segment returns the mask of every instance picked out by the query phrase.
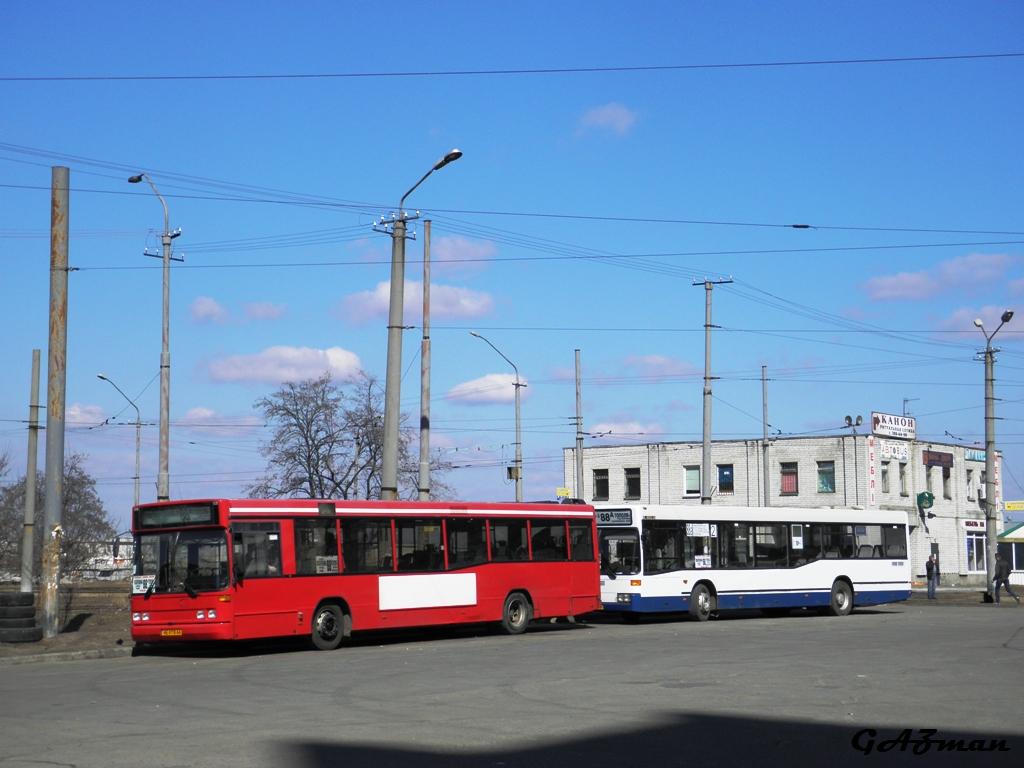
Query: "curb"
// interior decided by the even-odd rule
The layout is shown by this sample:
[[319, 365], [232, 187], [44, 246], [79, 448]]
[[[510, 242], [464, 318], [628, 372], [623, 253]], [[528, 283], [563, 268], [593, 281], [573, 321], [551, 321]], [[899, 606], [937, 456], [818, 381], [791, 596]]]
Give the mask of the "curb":
[[44, 653], [22, 656], [0, 657], [0, 667], [31, 663], [51, 663], [75, 661], [104, 659], [131, 656], [133, 652], [133, 646], [127, 646], [118, 648]]

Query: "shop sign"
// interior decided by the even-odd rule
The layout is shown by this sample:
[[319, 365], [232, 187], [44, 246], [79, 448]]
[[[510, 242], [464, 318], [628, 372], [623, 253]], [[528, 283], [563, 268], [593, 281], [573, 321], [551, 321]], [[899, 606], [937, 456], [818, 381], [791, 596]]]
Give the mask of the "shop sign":
[[879, 440], [880, 457], [884, 460], [894, 460], [902, 462], [908, 462], [910, 454], [908, 443], [888, 440]]
[[982, 462], [986, 461], [986, 453], [984, 450], [974, 449], [965, 449], [965, 460]]
[[1024, 511], [1024, 500], [1017, 500], [1013, 501], [1005, 501], [1005, 511]]
[[872, 412], [872, 433], [881, 436], [908, 439], [916, 439], [916, 421], [914, 417], [893, 415], [876, 412]]
[[922, 451], [922, 461], [925, 466], [935, 466], [952, 468], [954, 464], [954, 458], [952, 453], [932, 451]]
[[962, 524], [964, 529], [970, 531], [986, 531], [986, 521], [983, 519], [963, 519]]

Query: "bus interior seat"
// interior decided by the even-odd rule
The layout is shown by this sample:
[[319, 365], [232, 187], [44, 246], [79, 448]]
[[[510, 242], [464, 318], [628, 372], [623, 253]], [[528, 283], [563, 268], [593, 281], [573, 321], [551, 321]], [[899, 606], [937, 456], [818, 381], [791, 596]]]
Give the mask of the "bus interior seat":
[[825, 559], [839, 559], [839, 552], [837, 548], [833, 548], [826, 551], [824, 555]]
[[870, 559], [872, 556], [872, 545], [868, 544], [862, 544], [859, 547], [857, 558], [863, 558]]
[[872, 554], [873, 558], [879, 559], [883, 558], [883, 550], [881, 545], [874, 545]]

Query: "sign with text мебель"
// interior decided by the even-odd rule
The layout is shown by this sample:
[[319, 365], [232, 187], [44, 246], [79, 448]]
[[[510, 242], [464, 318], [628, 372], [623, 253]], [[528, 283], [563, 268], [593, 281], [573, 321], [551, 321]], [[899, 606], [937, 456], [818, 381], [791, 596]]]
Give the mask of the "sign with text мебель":
[[875, 435], [912, 440], [916, 438], [916, 421], [914, 417], [893, 415], [876, 412], [872, 412], [872, 433]]

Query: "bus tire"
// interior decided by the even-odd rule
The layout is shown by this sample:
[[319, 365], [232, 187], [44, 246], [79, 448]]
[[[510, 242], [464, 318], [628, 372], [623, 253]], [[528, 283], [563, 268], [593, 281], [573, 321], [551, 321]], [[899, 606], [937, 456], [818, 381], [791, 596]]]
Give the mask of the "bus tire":
[[35, 626], [35, 618], [0, 618], [0, 629], [13, 628], [27, 628]]
[[832, 586], [829, 608], [829, 613], [834, 616], [844, 616], [849, 614], [853, 608], [853, 590], [847, 582], [837, 579]]
[[333, 650], [339, 647], [346, 636], [347, 618], [338, 605], [333, 603], [324, 603], [317, 608], [314, 614], [311, 630], [311, 639], [315, 648], [319, 650]]
[[31, 592], [5, 592], [0, 594], [0, 606], [6, 607], [19, 606], [30, 606], [34, 605], [34, 594]]
[[698, 584], [690, 592], [689, 611], [692, 616], [699, 621], [707, 621], [716, 609], [715, 603], [715, 599], [710, 590], [705, 584]]
[[521, 592], [512, 592], [506, 598], [503, 605], [501, 625], [504, 632], [510, 635], [523, 634], [532, 618], [532, 606], [526, 595]]

